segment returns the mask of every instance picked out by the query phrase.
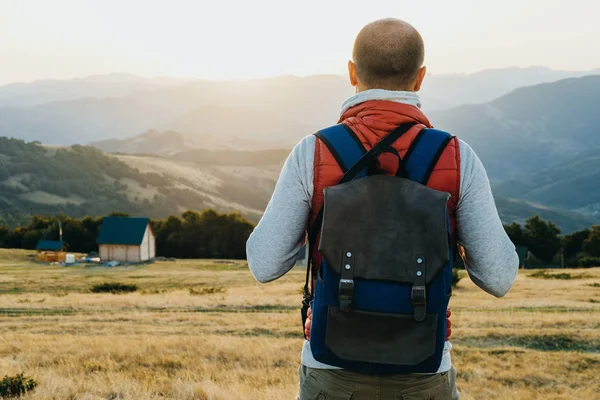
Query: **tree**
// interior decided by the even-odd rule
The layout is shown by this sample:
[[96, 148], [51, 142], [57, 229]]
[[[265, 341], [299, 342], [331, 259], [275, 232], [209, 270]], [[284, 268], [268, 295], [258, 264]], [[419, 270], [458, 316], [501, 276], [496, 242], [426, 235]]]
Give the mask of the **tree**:
[[600, 257], [600, 226], [598, 225], [592, 227], [588, 237], [583, 241], [582, 249], [585, 254], [590, 257]]
[[507, 234], [515, 246], [524, 245], [526, 244], [526, 240], [525, 233], [521, 225], [515, 222], [510, 225], [504, 225], [504, 228]]
[[129, 217], [129, 214], [124, 212], [117, 211], [113, 211], [108, 215], [111, 217]]
[[536, 257], [538, 259], [544, 263], [550, 263], [560, 249], [561, 242], [559, 237], [560, 229], [551, 221], [546, 222], [536, 215], [525, 222], [525, 241], [529, 249]]
[[5, 246], [9, 239], [12, 234], [12, 232], [7, 226], [1, 225], [0, 226], [0, 248], [6, 247]]
[[583, 244], [590, 234], [590, 229], [584, 229], [586, 230], [579, 231], [566, 235], [561, 238], [561, 243], [564, 253], [564, 257], [568, 264], [577, 264], [570, 261], [575, 261], [578, 254], [582, 252], [583, 248]]
[[37, 244], [41, 238], [41, 235], [39, 231], [31, 230], [32, 231], [28, 231], [23, 235], [22, 244], [22, 248], [27, 249], [35, 249], [37, 245]]

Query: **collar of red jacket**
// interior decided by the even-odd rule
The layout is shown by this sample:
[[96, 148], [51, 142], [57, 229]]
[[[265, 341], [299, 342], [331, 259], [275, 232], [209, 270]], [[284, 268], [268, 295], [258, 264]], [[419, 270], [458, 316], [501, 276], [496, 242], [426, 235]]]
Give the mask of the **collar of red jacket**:
[[375, 130], [386, 130], [390, 126], [397, 126], [403, 123], [412, 122], [419, 123], [431, 128], [432, 126], [427, 117], [422, 113], [420, 109], [412, 105], [400, 102], [385, 100], [370, 100], [354, 106], [346, 110], [340, 118], [339, 123], [346, 121], [345, 120], [352, 119], [354, 123], [358, 123]]

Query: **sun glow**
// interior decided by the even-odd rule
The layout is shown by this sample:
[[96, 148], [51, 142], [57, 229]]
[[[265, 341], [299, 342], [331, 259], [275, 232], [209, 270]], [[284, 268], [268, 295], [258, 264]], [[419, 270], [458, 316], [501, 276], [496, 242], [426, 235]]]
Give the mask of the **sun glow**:
[[600, 52], [582, 52], [576, 43], [591, 45], [600, 38], [600, 27], [594, 19], [600, 6], [595, 0], [551, 1], [533, 0], [525, 2], [517, 0], [485, 2], [471, 0], [418, 2], [401, 0], [347, 1], [319, 1], [285, 2], [268, 0], [244, 1], [156, 1], [30, 0], [0, 0], [0, 84], [44, 78], [69, 78], [101, 73], [124, 72], [148, 76], [175, 76], [210, 79], [240, 79], [289, 74], [302, 75], [344, 72], [354, 36], [365, 23], [381, 17], [397, 17], [412, 22], [422, 33], [426, 42], [428, 68], [433, 73], [473, 72], [481, 69], [514, 66], [544, 65], [557, 69], [582, 70], [600, 66]]

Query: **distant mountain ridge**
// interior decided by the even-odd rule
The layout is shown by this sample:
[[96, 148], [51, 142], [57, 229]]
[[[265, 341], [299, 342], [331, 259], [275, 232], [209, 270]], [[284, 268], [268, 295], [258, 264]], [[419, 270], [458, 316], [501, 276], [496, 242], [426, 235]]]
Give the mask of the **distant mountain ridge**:
[[[193, 137], [200, 131], [212, 134], [220, 139], [222, 147], [229, 147], [253, 150], [292, 147], [303, 137], [315, 132], [320, 127], [297, 119], [287, 119], [279, 114], [270, 112], [215, 105], [205, 105], [191, 111], [172, 121], [165, 123], [163, 127], [187, 134]], [[198, 148], [213, 148], [208, 145]]]
[[597, 111], [600, 104], [600, 75], [569, 79], [518, 89], [487, 104], [462, 106], [452, 109], [428, 114], [434, 126], [451, 132], [467, 142], [477, 153], [485, 165], [492, 180], [497, 181], [514, 178], [523, 174], [533, 173], [593, 147], [600, 147], [600, 135], [597, 134], [600, 126], [600, 115]]
[[134, 137], [120, 140], [118, 139], [112, 139], [96, 142], [92, 142], [91, 145], [105, 152], [112, 153], [126, 153], [135, 154], [172, 155], [186, 151], [191, 148], [232, 149], [224, 143], [220, 143], [217, 138], [206, 135], [195, 135], [195, 137], [170, 130], [161, 132], [154, 130], [150, 130]]
[[600, 215], [595, 216], [583, 214], [558, 208], [547, 207], [521, 200], [498, 196], [499, 194], [495, 192], [495, 202], [501, 219], [505, 224], [509, 224], [513, 222], [523, 223], [532, 216], [537, 215], [546, 220], [550, 220], [558, 226], [563, 234], [585, 229], [595, 225], [600, 224]]
[[[234, 82], [201, 81], [185, 82], [159, 80], [155, 81], [134, 77], [117, 75], [116, 77], [94, 77], [81, 80], [19, 84], [0, 87], [0, 135], [57, 145], [83, 144], [110, 139], [125, 139], [153, 129], [164, 131], [180, 129], [169, 124], [204, 107], [225, 107], [238, 113], [255, 113], [265, 120], [279, 120], [292, 122], [289, 132], [301, 131], [296, 140], [305, 135], [336, 122], [342, 102], [354, 93], [346, 78], [335, 75], [319, 75], [300, 78], [290, 76]], [[565, 72], [539, 68], [512, 68], [487, 71], [469, 75], [432, 75], [427, 77], [421, 92], [422, 101], [425, 112], [465, 104], [483, 103], [509, 92], [521, 86], [556, 80], [568, 76], [582, 76], [593, 72]], [[210, 131], [219, 128], [219, 122], [205, 125], [197, 120], [189, 133], [223, 137], [222, 133]], [[257, 123], [256, 119], [248, 122], [247, 126]], [[144, 89], [134, 90], [140, 84]]]
[[436, 75], [427, 75], [421, 90], [425, 111], [431, 111], [447, 109], [466, 104], [475, 104], [486, 103], [509, 93], [518, 88], [553, 82], [568, 78], [573, 78], [600, 74], [600, 68], [588, 71], [557, 71], [546, 67], [537, 66], [526, 68], [516, 68], [518, 67], [485, 70], [470, 74]]
[[[30, 141], [38, 140], [44, 143], [62, 145], [131, 137], [151, 129], [170, 130], [168, 124], [202, 107], [215, 106], [235, 109], [237, 113], [255, 113], [262, 116], [262, 120], [246, 121], [247, 130], [252, 129], [252, 122], [259, 122], [264, 125], [277, 120], [285, 120], [290, 122], [284, 131], [278, 130], [279, 135], [288, 131], [300, 133], [299, 125], [307, 125], [300, 137], [312, 133], [316, 129], [336, 122], [340, 103], [337, 99], [342, 88], [348, 86], [338, 77], [323, 77], [315, 76], [307, 78], [274, 79], [257, 82], [252, 81], [233, 84], [225, 82], [196, 82], [158, 91], [153, 91], [121, 98], [76, 100], [50, 103], [26, 109], [0, 108], [0, 135], [25, 139]], [[218, 136], [226, 140], [219, 132], [207, 132], [203, 126], [198, 126], [195, 132]], [[318, 101], [314, 100], [311, 87], [324, 87]], [[226, 115], [221, 115], [221, 123], [241, 123], [233, 120]]]
[[106, 75], [98, 75], [74, 79], [55, 79], [41, 80], [28, 83], [16, 83], [0, 86], [0, 107], [30, 107], [53, 102], [74, 100], [84, 98], [99, 98], [122, 97], [141, 91], [156, 90], [184, 83], [186, 79], [170, 78], [143, 78], [129, 74], [110, 74]]
[[526, 174], [500, 183], [494, 186], [494, 191], [497, 195], [521, 199], [554, 208], [571, 209], [600, 219], [600, 146], [583, 152], [530, 174]]

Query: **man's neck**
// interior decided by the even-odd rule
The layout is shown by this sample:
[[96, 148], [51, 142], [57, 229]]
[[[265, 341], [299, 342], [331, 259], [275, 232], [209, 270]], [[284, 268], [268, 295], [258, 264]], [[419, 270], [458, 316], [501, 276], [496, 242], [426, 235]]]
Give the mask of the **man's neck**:
[[364, 102], [378, 100], [389, 101], [411, 105], [420, 108], [421, 106], [420, 98], [416, 92], [406, 91], [393, 91], [381, 89], [367, 89], [369, 90], [360, 91], [353, 96], [347, 99], [342, 105], [341, 114], [353, 107]]

